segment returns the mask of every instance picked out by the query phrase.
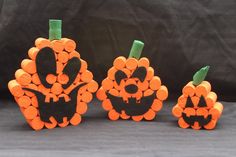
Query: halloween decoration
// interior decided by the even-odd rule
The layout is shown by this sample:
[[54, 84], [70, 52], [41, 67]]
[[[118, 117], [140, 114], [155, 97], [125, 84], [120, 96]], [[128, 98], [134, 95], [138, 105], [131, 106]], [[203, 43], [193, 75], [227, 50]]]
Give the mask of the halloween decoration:
[[28, 52], [29, 59], [24, 59], [21, 63], [21, 69], [18, 69], [15, 73], [15, 80], [11, 80], [8, 84], [9, 90], [14, 97], [20, 108], [20, 109], [29, 125], [36, 130], [40, 130], [45, 126], [46, 128], [51, 129], [57, 126], [64, 127], [68, 125], [68, 124], [77, 125], [81, 122], [81, 115], [85, 113], [87, 109], [87, 105], [92, 99], [92, 93], [96, 92], [98, 85], [93, 79], [93, 74], [87, 70], [87, 63], [80, 58], [80, 54], [76, 50], [76, 42], [67, 38], [61, 38], [61, 20], [49, 20], [49, 39], [41, 38], [36, 39], [35, 43], [35, 47], [30, 48]]
[[162, 108], [163, 100], [167, 99], [168, 95], [168, 91], [166, 86], [161, 85], [161, 81], [159, 77], [154, 75], [154, 68], [150, 67], [148, 58], [142, 57], [141, 59], [140, 57], [144, 44], [140, 41], [135, 40], [131, 49], [130, 54], [128, 59], [122, 56], [118, 57], [114, 60], [113, 65], [108, 71], [107, 77], [102, 82], [101, 88], [97, 91], [97, 95], [98, 99], [102, 101], [102, 106], [104, 110], [108, 111], [108, 115], [109, 119], [114, 120], [118, 120], [119, 118], [126, 119], [132, 118], [135, 121], [141, 121], [143, 118], [147, 120], [153, 120], [155, 117], [157, 112]]
[[222, 113], [223, 109], [223, 105], [219, 102], [217, 102], [217, 97], [216, 93], [212, 92], [211, 89], [211, 85], [208, 81], [204, 81], [205, 78], [209, 69], [209, 66], [208, 66], [201, 68], [198, 72], [197, 71], [193, 77], [193, 81], [189, 82], [183, 89], [182, 91], [182, 95], [178, 98], [178, 100], [177, 104], [173, 107], [172, 112], [174, 116], [178, 118], [178, 123], [181, 128], [188, 128], [190, 127], [197, 130], [204, 128], [209, 130], [215, 128], [216, 124], [220, 117]]

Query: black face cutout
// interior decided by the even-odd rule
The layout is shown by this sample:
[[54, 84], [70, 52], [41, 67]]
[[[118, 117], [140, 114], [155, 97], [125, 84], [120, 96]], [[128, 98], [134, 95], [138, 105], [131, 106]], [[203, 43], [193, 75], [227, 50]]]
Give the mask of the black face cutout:
[[194, 107], [194, 103], [193, 105], [192, 101], [190, 97], [187, 97], [186, 106], [184, 107], [189, 107], [193, 108]]
[[72, 118], [76, 111], [77, 99], [77, 91], [86, 83], [82, 83], [73, 89], [71, 93], [69, 95], [70, 100], [67, 103], [62, 96], [57, 102], [54, 102], [51, 98], [49, 103], [45, 102], [45, 95], [35, 90], [24, 88], [24, 90], [29, 91], [35, 94], [37, 98], [39, 109], [40, 119], [45, 122], [50, 123], [52, 122], [49, 119], [51, 116], [55, 118], [58, 123], [62, 123], [64, 117], [67, 117], [67, 120], [69, 120]]
[[138, 87], [136, 85], [132, 84], [125, 86], [125, 91], [131, 94], [133, 94], [137, 92], [138, 91]]
[[[52, 49], [47, 47], [42, 49], [38, 52], [38, 53], [36, 57], [36, 66], [38, 75], [41, 82], [46, 88], [51, 88], [52, 86], [52, 84], [50, 84], [46, 81], [46, 77], [49, 73], [50, 74], [56, 75], [56, 58], [54, 53]], [[74, 57], [70, 59], [66, 65], [63, 70], [63, 73], [67, 75], [69, 78], [69, 79], [68, 83], [63, 85], [63, 87], [64, 89], [68, 87], [73, 83], [81, 68], [81, 60], [76, 57]]]
[[135, 98], [130, 98], [129, 97], [128, 102], [124, 102], [123, 98], [121, 97], [117, 97], [112, 95], [108, 93], [107, 94], [107, 95], [111, 102], [115, 111], [121, 114], [124, 110], [126, 114], [130, 116], [136, 116], [145, 114], [151, 107], [155, 98], [155, 95], [157, 94], [153, 93], [152, 95], [146, 97], [142, 97], [139, 101]]
[[[149, 96], [143, 97], [139, 100], [138, 100], [135, 98], [130, 98], [129, 97], [128, 102], [125, 102], [122, 97], [117, 97], [112, 95], [107, 92], [107, 95], [111, 102], [113, 106], [113, 107], [116, 111], [117, 112], [121, 114], [124, 110], [126, 114], [130, 116], [134, 116], [141, 115], [145, 114], [150, 108], [155, 98], [155, 93]], [[145, 79], [147, 74], [147, 71], [145, 67], [138, 67], [132, 74], [130, 78], [138, 78], [142, 83]], [[128, 78], [126, 74], [123, 71], [119, 70], [115, 73], [115, 79], [118, 85], [119, 85], [122, 80], [122, 79], [126, 79]], [[124, 87], [126, 92], [132, 94], [136, 93], [138, 90], [138, 86], [135, 84], [129, 84]]]
[[206, 101], [205, 100], [203, 96], [201, 96], [198, 104], [198, 107], [207, 107]]
[[38, 53], [36, 57], [36, 67], [39, 78], [42, 84], [47, 88], [51, 88], [53, 86], [50, 84], [46, 81], [46, 77], [48, 74], [52, 74], [56, 75], [56, 58], [54, 53], [52, 49], [48, 47], [44, 47], [46, 48], [41, 49]]
[[[199, 102], [198, 103], [198, 107], [207, 107], [206, 101], [205, 100], [203, 96], [201, 96]], [[190, 97], [188, 97], [186, 102], [186, 106], [184, 107], [192, 107], [193, 109], [194, 105], [192, 102], [192, 101]]]
[[[32, 89], [24, 88], [24, 90], [29, 91], [35, 94], [37, 98], [39, 109], [40, 119], [45, 122], [51, 123], [49, 119], [51, 116], [55, 118], [58, 123], [62, 123], [64, 117], [68, 117], [67, 118], [69, 121], [73, 116], [76, 111], [77, 99], [77, 91], [86, 83], [81, 83], [76, 86], [68, 95], [70, 99], [67, 103], [63, 97], [59, 98], [59, 100], [55, 102], [51, 99], [50, 102], [45, 102], [45, 98], [46, 96], [42, 93], [38, 91]], [[51, 88], [52, 84], [47, 83], [46, 78], [47, 74], [52, 74], [56, 75], [56, 58], [54, 53], [52, 49], [47, 47], [42, 49], [38, 52], [38, 53], [36, 57], [36, 66], [38, 75], [41, 82], [46, 88]], [[65, 74], [69, 77], [69, 81], [65, 84], [63, 86], [64, 90], [65, 89], [71, 85], [74, 81], [79, 72], [81, 67], [81, 62], [79, 58], [73, 57], [73, 58], [69, 60], [65, 67], [64, 66], [63, 73]]]
[[119, 70], [115, 73], [115, 80], [117, 83], [119, 85], [122, 79], [127, 78], [126, 72], [125, 74], [123, 71]]
[[211, 115], [208, 115], [207, 118], [204, 118], [204, 116], [189, 116], [189, 117], [184, 113], [182, 113], [182, 116], [185, 122], [192, 126], [192, 124], [193, 126], [195, 122], [198, 122], [200, 127], [202, 127], [206, 125], [211, 121], [212, 117]]
[[78, 57], [73, 57], [73, 58], [69, 60], [66, 66], [64, 67], [63, 72], [65, 74], [68, 76], [69, 76], [69, 80], [67, 84], [63, 85], [63, 87], [64, 89], [68, 87], [73, 83], [77, 76], [81, 68], [81, 63], [80, 59], [76, 58]]
[[[198, 115], [190, 116], [189, 117], [184, 113], [182, 113], [182, 118], [183, 116], [184, 121], [190, 125], [194, 125], [195, 122], [198, 122], [199, 126], [202, 127], [207, 124], [211, 121], [212, 117], [213, 116], [209, 115], [205, 118], [204, 116], [196, 116]], [[207, 106], [205, 100], [203, 96], [201, 96], [199, 101], [198, 106], [199, 108], [204, 107], [206, 107]], [[193, 108], [194, 106], [194, 104], [192, 102], [190, 97], [188, 97], [187, 99], [186, 106], [184, 107], [189, 107]]]
[[131, 77], [134, 78], [139, 78], [139, 79], [142, 83], [145, 79], [147, 74], [147, 71], [145, 67], [138, 67], [133, 73]]
[[[142, 67], [139, 67], [136, 69], [135, 70], [132, 74], [130, 78], [138, 78], [142, 83], [145, 79], [147, 74], [147, 72], [146, 68], [141, 66]], [[127, 78], [126, 72], [125, 74], [122, 70], [118, 70], [115, 74], [115, 80], [119, 86], [119, 83], [120, 85], [121, 80]]]

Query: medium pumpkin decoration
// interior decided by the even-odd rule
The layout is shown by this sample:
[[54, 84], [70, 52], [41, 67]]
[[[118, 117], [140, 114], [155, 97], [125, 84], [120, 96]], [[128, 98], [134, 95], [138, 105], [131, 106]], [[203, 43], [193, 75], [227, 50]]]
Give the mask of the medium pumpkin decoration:
[[178, 100], [177, 104], [173, 107], [172, 112], [174, 116], [178, 118], [178, 123], [181, 128], [188, 128], [190, 127], [196, 130], [203, 128], [208, 130], [213, 129], [215, 128], [216, 124], [220, 117], [222, 113], [223, 109], [223, 105], [219, 102], [217, 102], [217, 97], [216, 93], [211, 91], [211, 85], [208, 81], [204, 81], [205, 78], [209, 69], [209, 65], [201, 69], [197, 72], [195, 74], [193, 78], [193, 81], [189, 82], [186, 86], [185, 85], [182, 91], [182, 95], [178, 98]]
[[85, 113], [87, 109], [87, 105], [92, 99], [92, 93], [96, 92], [98, 85], [93, 79], [93, 74], [87, 70], [87, 63], [80, 58], [80, 54], [76, 50], [76, 42], [67, 38], [61, 38], [61, 20], [49, 20], [49, 39], [39, 38], [35, 40], [35, 47], [30, 48], [28, 52], [29, 59], [24, 59], [21, 63], [21, 69], [18, 69], [15, 73], [16, 80], [11, 80], [8, 84], [9, 89], [19, 106], [26, 120], [31, 127], [36, 130], [40, 130], [45, 126], [46, 128], [51, 129], [57, 126], [64, 127], [68, 125], [68, 124], [77, 125], [81, 122], [81, 115]]
[[163, 100], [167, 99], [168, 95], [168, 91], [166, 86], [161, 85], [161, 81], [159, 77], [154, 75], [154, 68], [150, 67], [148, 58], [142, 57], [141, 59], [140, 57], [144, 44], [140, 41], [135, 40], [131, 49], [130, 54], [128, 59], [122, 56], [118, 57], [114, 60], [113, 65], [108, 71], [108, 76], [103, 80], [100, 88], [97, 92], [98, 99], [102, 101], [102, 106], [104, 110], [108, 111], [108, 115], [109, 119], [114, 120], [118, 120], [119, 118], [126, 119], [132, 118], [135, 121], [141, 121], [143, 118], [147, 120], [152, 120], [155, 118], [156, 114], [162, 107]]

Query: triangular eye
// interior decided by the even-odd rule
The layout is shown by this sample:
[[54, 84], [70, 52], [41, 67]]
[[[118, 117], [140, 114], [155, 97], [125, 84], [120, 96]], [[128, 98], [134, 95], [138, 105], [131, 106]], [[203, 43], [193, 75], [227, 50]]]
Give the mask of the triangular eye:
[[192, 107], [193, 109], [194, 105], [192, 102], [190, 97], [188, 97], [186, 102], [186, 106], [184, 107]]
[[115, 73], [115, 80], [117, 83], [119, 85], [122, 79], [127, 78], [126, 72], [125, 74], [123, 71], [119, 70]]
[[203, 96], [201, 96], [198, 104], [198, 107], [207, 107], [207, 105]]
[[48, 47], [41, 49], [38, 53], [36, 57], [36, 67], [39, 78], [42, 84], [47, 88], [51, 88], [52, 85], [47, 82], [46, 80], [46, 76], [49, 74], [56, 74], [56, 60], [55, 55], [52, 49]]
[[64, 89], [68, 87], [73, 83], [77, 76], [81, 68], [81, 63], [80, 59], [76, 58], [78, 57], [73, 57], [73, 58], [69, 60], [65, 67], [64, 66], [63, 73], [66, 74], [69, 78], [69, 80], [67, 84], [63, 85], [63, 87]]
[[139, 78], [139, 79], [142, 83], [145, 79], [147, 74], [147, 71], [145, 67], [138, 67], [133, 73], [131, 77], [134, 78]]

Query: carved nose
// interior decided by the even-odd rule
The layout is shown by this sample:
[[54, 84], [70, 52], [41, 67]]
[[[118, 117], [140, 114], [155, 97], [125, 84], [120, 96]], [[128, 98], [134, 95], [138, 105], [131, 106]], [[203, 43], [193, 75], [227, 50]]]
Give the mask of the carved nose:
[[138, 87], [137, 86], [133, 84], [130, 84], [126, 86], [125, 85], [125, 89], [127, 93], [133, 94], [137, 92], [138, 91]]

